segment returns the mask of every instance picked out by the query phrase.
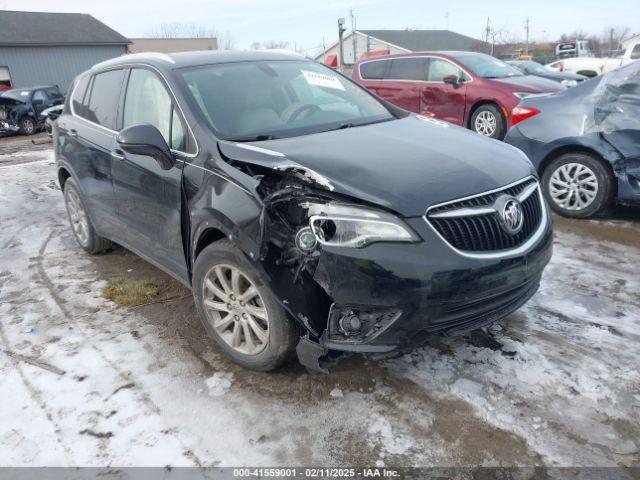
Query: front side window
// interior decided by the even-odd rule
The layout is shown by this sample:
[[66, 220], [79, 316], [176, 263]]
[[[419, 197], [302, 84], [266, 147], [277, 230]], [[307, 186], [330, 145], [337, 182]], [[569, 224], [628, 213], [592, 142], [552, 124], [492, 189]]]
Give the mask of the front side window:
[[423, 81], [427, 79], [427, 58], [396, 58], [391, 61], [388, 77], [389, 79], [404, 80], [410, 80]]
[[83, 104], [85, 107], [80, 115], [92, 122], [110, 129], [115, 129], [118, 104], [124, 75], [124, 70], [113, 70], [102, 73], [96, 74], [93, 78], [92, 84], [88, 93], [85, 97]]
[[184, 152], [186, 143], [184, 130], [179, 115], [175, 112], [172, 100], [164, 85], [157, 75], [149, 70], [140, 68], [131, 70], [124, 105], [123, 128], [134, 125], [143, 124], [150, 124], [158, 128], [170, 148]]
[[296, 136], [349, 127], [354, 127], [395, 118], [383, 104], [365, 90], [325, 66], [307, 61], [284, 60], [278, 61], [243, 62], [215, 65], [211, 65], [181, 70], [181, 76], [194, 103], [220, 138], [246, 141]]
[[47, 100], [48, 102], [48, 98], [46, 94], [43, 90], [37, 90], [34, 94], [32, 100], [32, 102], [36, 103], [40, 102], [41, 104], [46, 102]]
[[443, 82], [444, 77], [454, 75], [459, 78], [463, 78], [463, 74], [459, 67], [448, 61], [440, 58], [431, 58], [429, 68], [428, 81], [439, 82]]

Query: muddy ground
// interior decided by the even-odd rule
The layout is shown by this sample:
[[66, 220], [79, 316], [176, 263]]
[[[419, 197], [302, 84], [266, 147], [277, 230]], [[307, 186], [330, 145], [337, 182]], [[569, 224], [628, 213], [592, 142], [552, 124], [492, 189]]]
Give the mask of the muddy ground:
[[[554, 258], [546, 271], [540, 291], [525, 307], [499, 323], [496, 336], [514, 356], [472, 346], [463, 339], [436, 339], [409, 355], [378, 361], [356, 355], [336, 365], [330, 375], [310, 375], [295, 362], [274, 373], [254, 373], [233, 365], [211, 344], [197, 318], [189, 291], [162, 272], [121, 247], [99, 256], [88, 256], [77, 246], [69, 228], [50, 150], [19, 139], [0, 139], [0, 391], [4, 392], [0, 420], [0, 465], [155, 465], [237, 466], [241, 465], [534, 466], [636, 466], [640, 464], [640, 273], [640, 212], [636, 209], [615, 209], [598, 220], [572, 221], [557, 218]], [[102, 298], [100, 290], [112, 280], [121, 278], [152, 280], [160, 289], [157, 303], [126, 309]]]

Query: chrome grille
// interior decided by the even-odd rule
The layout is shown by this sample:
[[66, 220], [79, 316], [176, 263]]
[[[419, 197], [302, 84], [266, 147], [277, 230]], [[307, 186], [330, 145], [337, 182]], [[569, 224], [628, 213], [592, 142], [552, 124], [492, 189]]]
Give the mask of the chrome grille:
[[[543, 205], [537, 181], [533, 178], [528, 178], [518, 183], [502, 189], [447, 203], [429, 209], [426, 216], [427, 220], [440, 235], [452, 246], [458, 250], [466, 252], [494, 252], [505, 251], [516, 248], [525, 243], [537, 230], [543, 217]], [[524, 219], [521, 230], [513, 235], [506, 232], [501, 225], [500, 215], [494, 207], [495, 202], [504, 195], [517, 198], [520, 202]]]

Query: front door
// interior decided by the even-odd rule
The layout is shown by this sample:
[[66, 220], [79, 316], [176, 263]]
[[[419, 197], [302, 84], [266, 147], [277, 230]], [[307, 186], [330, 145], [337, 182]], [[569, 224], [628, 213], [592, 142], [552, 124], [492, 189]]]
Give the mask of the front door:
[[[443, 58], [431, 57], [428, 68], [427, 82], [423, 85], [422, 92], [421, 113], [428, 116], [447, 121], [454, 124], [463, 126], [465, 110], [465, 104], [467, 84], [463, 82], [469, 78], [461, 69], [451, 62]], [[450, 75], [454, 75], [463, 81], [457, 87], [450, 84], [444, 83], [443, 78]]]
[[[148, 156], [126, 153], [114, 145], [113, 180], [120, 219], [126, 226], [126, 238], [130, 247], [184, 280], [189, 280], [182, 240], [181, 222], [182, 188], [182, 162], [177, 162], [170, 170], [163, 170], [154, 158]], [[172, 150], [185, 152], [186, 142], [184, 123], [174, 106], [174, 102], [163, 82], [153, 70], [142, 68], [133, 68], [130, 72], [123, 105], [122, 128], [140, 124], [150, 124], [159, 129]]]

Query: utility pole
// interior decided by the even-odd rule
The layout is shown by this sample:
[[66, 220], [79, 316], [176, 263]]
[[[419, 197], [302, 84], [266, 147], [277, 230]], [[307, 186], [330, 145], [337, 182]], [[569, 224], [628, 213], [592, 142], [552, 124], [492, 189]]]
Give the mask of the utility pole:
[[610, 29], [609, 42], [609, 48], [608, 46], [609, 53], [608, 57], [610, 57], [610, 59], [613, 55], [613, 51], [612, 53], [613, 47], [613, 37], [614, 29], [612, 28]]
[[350, 9], [351, 24], [352, 34], [352, 38], [353, 60], [354, 65], [357, 61], [357, 48], [356, 25], [356, 21], [353, 9]]
[[446, 31], [447, 30], [449, 30], [449, 12], [447, 11], [444, 16], [445, 18]]
[[[490, 30], [490, 19], [491, 18], [487, 17], [487, 20], [485, 32], [485, 41], [488, 45], [489, 42]], [[491, 47], [491, 53], [493, 53], [493, 47]]]
[[339, 18], [338, 21], [339, 44], [340, 71], [343, 71], [344, 61], [343, 35], [346, 30], [344, 26], [345, 22], [345, 18]]
[[368, 34], [366, 40], [366, 47], [367, 57], [369, 57], [369, 54], [371, 50], [371, 38]]
[[525, 26], [526, 36], [525, 51], [525, 55], [529, 55], [529, 44], [530, 24], [530, 19], [531, 18], [527, 17]]

